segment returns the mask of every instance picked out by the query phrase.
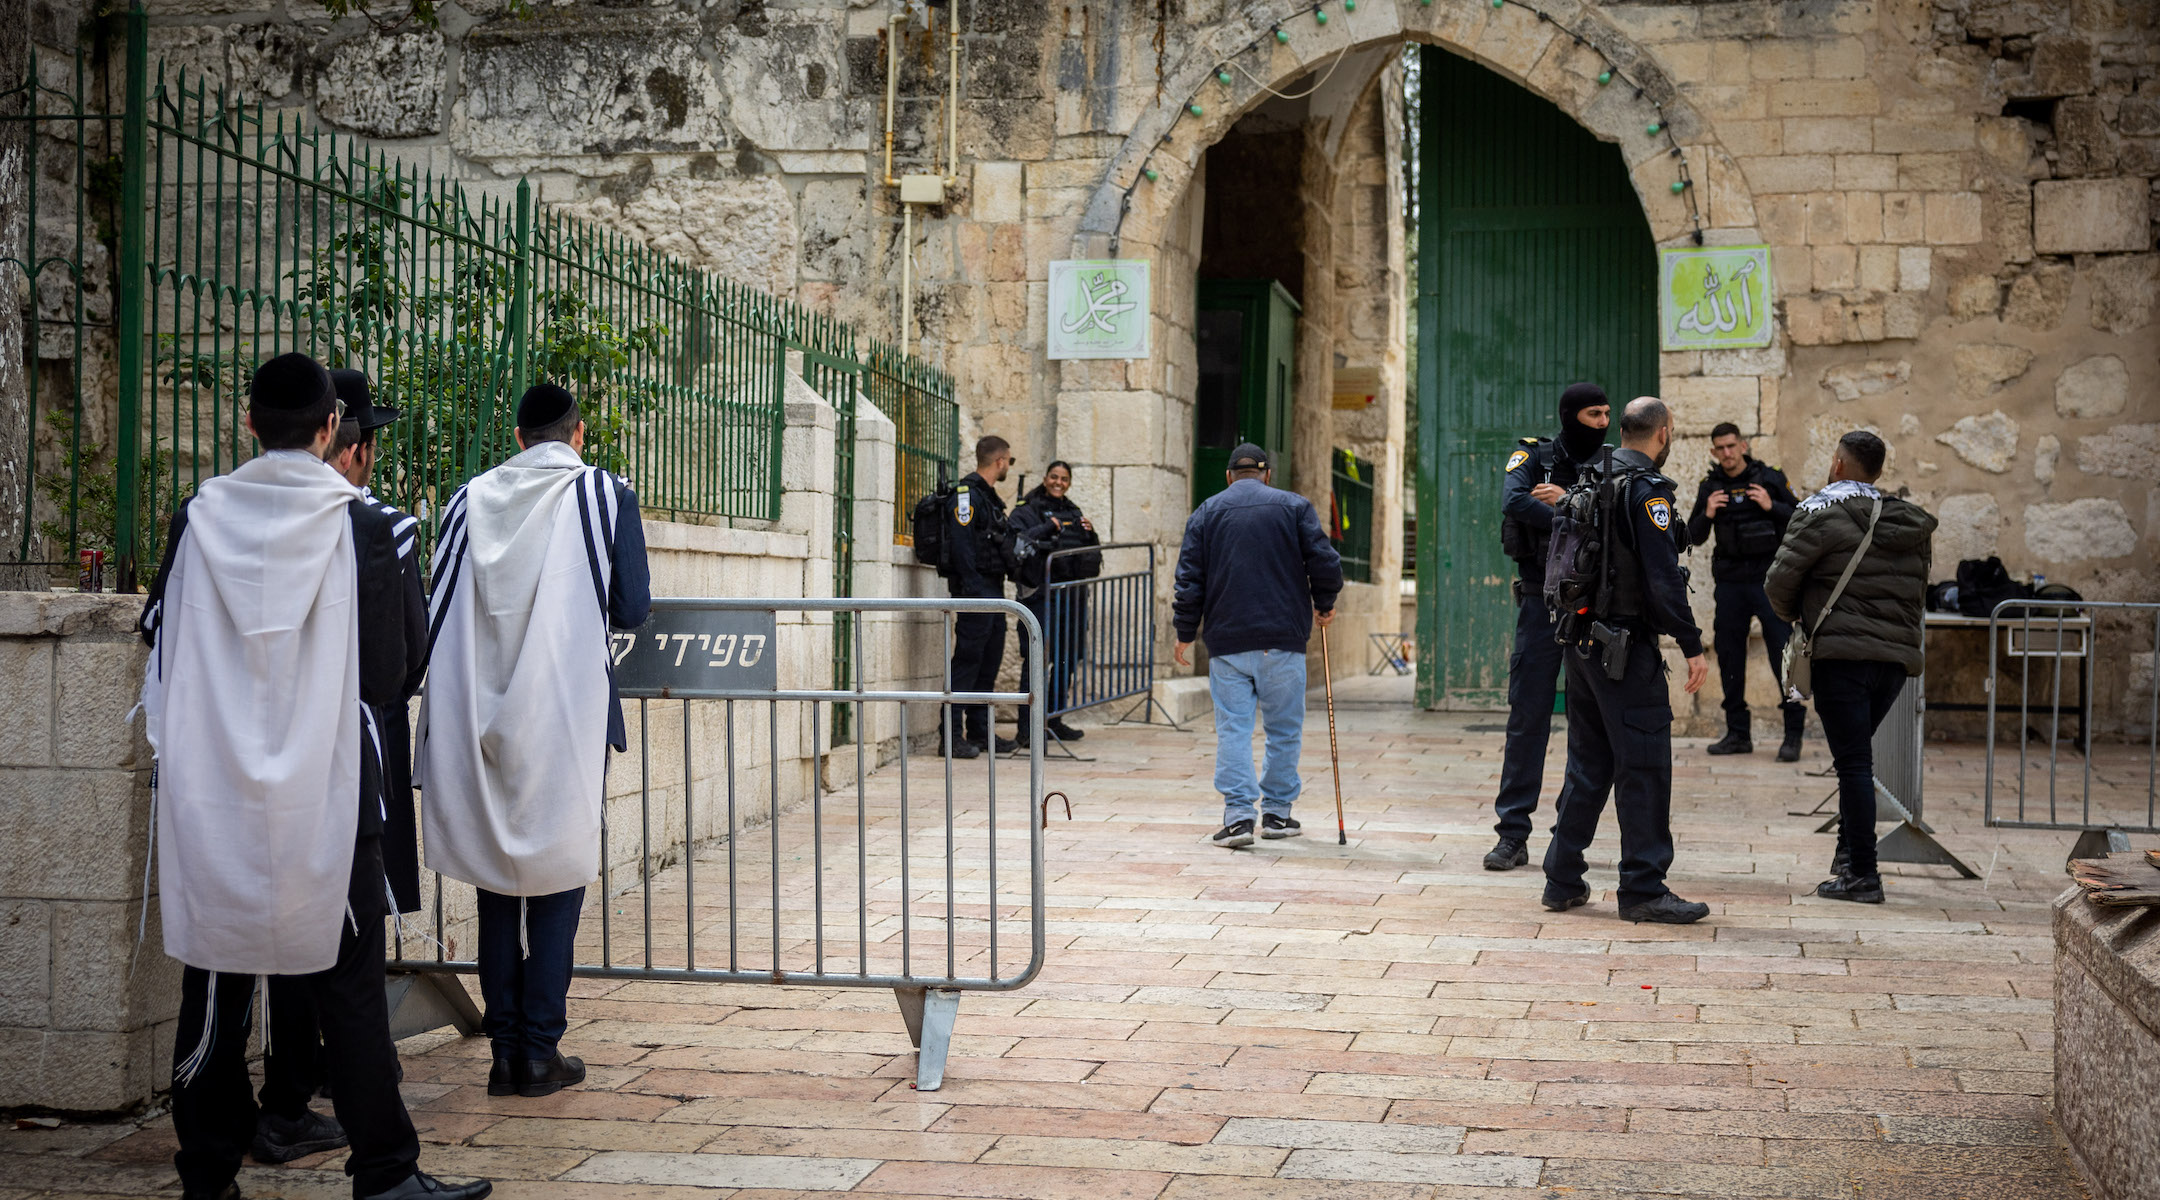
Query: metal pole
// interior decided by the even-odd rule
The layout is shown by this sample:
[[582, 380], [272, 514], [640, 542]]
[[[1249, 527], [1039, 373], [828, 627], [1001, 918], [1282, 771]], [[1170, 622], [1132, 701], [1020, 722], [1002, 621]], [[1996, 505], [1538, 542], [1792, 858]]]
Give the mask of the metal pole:
[[[126, 79], [121, 164], [119, 301], [117, 319], [118, 427], [116, 433], [115, 547], [118, 590], [132, 594], [137, 586], [138, 519], [140, 500], [140, 412], [144, 365], [144, 310], [147, 303], [145, 273], [145, 208], [148, 161], [147, 16], [138, 0], [127, 15]], [[33, 257], [35, 230], [31, 234]]]
[[517, 189], [517, 205], [514, 228], [513, 290], [510, 314], [511, 351], [509, 404], [513, 406], [528, 386], [531, 327], [533, 317], [531, 300], [533, 264], [531, 249], [532, 200], [529, 181], [521, 179]]

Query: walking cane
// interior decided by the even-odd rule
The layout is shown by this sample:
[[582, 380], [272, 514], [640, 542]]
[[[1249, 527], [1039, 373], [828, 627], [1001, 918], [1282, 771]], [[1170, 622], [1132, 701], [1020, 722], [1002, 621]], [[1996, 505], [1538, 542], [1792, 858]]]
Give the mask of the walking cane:
[[1320, 626], [1323, 655], [1323, 679], [1326, 697], [1331, 760], [1331, 773], [1333, 778], [1338, 822], [1338, 845], [1347, 845], [1347, 840], [1344, 822], [1340, 774], [1339, 752], [1337, 746], [1327, 625]]

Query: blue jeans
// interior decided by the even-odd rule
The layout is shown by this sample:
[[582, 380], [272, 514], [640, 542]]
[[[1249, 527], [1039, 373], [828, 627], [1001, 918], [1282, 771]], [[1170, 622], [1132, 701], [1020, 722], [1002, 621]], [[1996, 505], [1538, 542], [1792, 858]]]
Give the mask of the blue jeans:
[[523, 946], [520, 938], [521, 898], [477, 889], [479, 925], [478, 968], [484, 1007], [483, 1030], [491, 1040], [495, 1058], [551, 1059], [567, 1027], [567, 992], [574, 960], [574, 944], [585, 891], [583, 887], [548, 895], [523, 898]]
[[[1303, 652], [1267, 650], [1210, 656], [1208, 668], [1218, 742], [1215, 787], [1224, 796], [1225, 826], [1265, 814], [1288, 817], [1302, 786], [1298, 773], [1306, 690], [1306, 661]], [[1266, 738], [1262, 773], [1256, 780], [1251, 748], [1256, 708]]]

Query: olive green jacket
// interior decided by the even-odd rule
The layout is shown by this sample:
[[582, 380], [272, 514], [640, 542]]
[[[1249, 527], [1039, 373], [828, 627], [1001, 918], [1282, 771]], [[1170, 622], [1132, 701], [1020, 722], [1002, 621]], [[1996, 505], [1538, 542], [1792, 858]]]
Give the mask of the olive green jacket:
[[1827, 504], [1802, 503], [1793, 517], [1766, 577], [1765, 586], [1771, 606], [1781, 619], [1800, 622], [1815, 635], [1813, 658], [1897, 662], [1912, 676], [1922, 673], [1922, 625], [1936, 519], [1916, 504], [1886, 495], [1870, 548], [1825, 621], [1822, 607], [1863, 537], [1873, 500], [1855, 494]]

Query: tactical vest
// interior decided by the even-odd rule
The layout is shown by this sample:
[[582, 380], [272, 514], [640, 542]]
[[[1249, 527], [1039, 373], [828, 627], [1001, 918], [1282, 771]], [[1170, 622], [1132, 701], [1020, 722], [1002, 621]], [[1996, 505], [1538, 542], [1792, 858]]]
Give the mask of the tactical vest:
[[1714, 464], [1709, 470], [1709, 477], [1715, 487], [1728, 493], [1728, 503], [1713, 521], [1716, 540], [1714, 554], [1719, 557], [1750, 560], [1771, 558], [1781, 542], [1781, 534], [1771, 513], [1746, 496], [1747, 487], [1760, 481], [1760, 464], [1751, 463], [1739, 477], [1728, 476]]
[[[1512, 516], [1503, 515], [1501, 531], [1503, 551], [1510, 560], [1522, 562], [1545, 558], [1551, 535], [1549, 531], [1531, 526]], [[1577, 464], [1559, 451], [1557, 444], [1548, 438], [1525, 438], [1521, 440], [1536, 463], [1540, 480], [1565, 488], [1573, 487], [1580, 475]]]
[[1609, 452], [1595, 464], [1583, 464], [1573, 485], [1555, 507], [1554, 522], [1545, 560], [1545, 598], [1557, 641], [1567, 645], [1587, 639], [1592, 621], [1635, 620], [1645, 611], [1641, 564], [1633, 543], [1632, 514], [1627, 510], [1636, 482], [1656, 472], [1637, 467], [1612, 467]]

